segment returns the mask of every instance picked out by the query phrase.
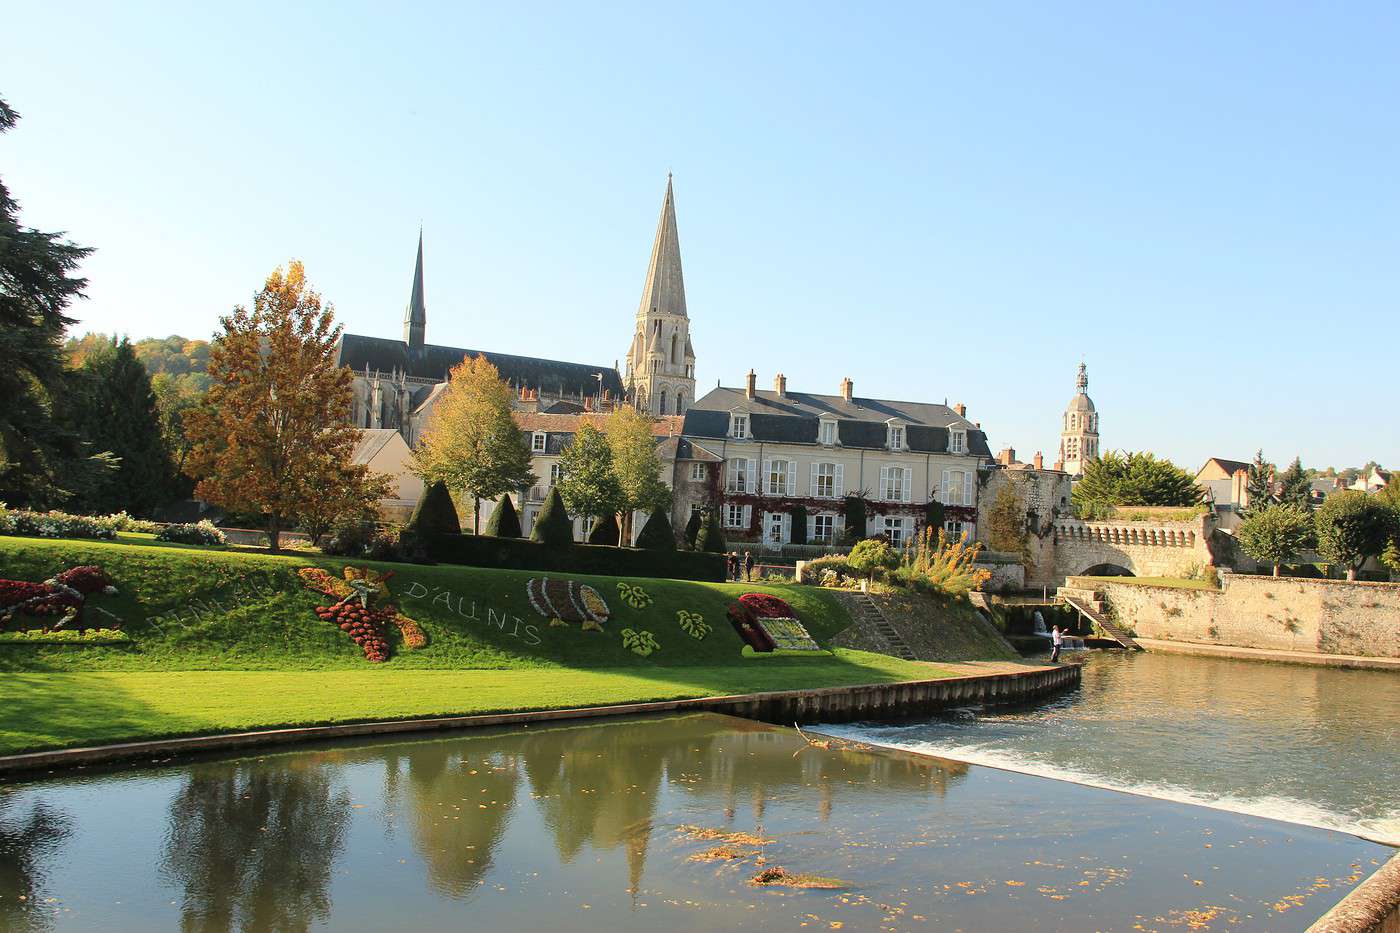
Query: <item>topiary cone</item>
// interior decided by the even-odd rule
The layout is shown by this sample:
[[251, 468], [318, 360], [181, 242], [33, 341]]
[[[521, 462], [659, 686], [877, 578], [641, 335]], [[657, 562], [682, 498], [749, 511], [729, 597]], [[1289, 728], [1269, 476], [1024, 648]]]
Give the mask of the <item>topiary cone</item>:
[[484, 533], [485, 535], [503, 538], [520, 538], [522, 533], [518, 514], [509, 495], [502, 495], [488, 520]]
[[537, 517], [530, 536], [530, 540], [540, 543], [559, 546], [565, 546], [574, 543], [572, 521], [569, 516], [565, 505], [557, 488], [551, 488], [543, 508]]
[[655, 508], [651, 513], [645, 525], [637, 539], [636, 547], [640, 549], [653, 550], [676, 550], [675, 535], [665, 509]]

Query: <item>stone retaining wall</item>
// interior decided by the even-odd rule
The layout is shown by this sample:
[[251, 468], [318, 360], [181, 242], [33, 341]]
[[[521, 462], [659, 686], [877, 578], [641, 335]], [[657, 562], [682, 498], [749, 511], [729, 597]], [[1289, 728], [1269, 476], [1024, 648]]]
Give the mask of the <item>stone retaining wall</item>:
[[1400, 933], [1400, 855], [1396, 855], [1310, 927], [1307, 933]]
[[1067, 585], [1100, 591], [1118, 621], [1145, 638], [1268, 649], [1393, 658], [1400, 658], [1400, 584], [1354, 582], [1251, 576], [1223, 573], [1221, 590], [1196, 590], [1090, 580], [1069, 580]]

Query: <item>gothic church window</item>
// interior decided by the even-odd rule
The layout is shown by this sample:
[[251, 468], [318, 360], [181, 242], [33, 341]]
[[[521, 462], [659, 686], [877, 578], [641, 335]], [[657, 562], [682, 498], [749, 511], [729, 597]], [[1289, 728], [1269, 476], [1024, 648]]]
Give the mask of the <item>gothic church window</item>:
[[660, 394], [659, 399], [660, 404], [658, 413], [662, 415], [666, 415], [667, 407], [668, 395], [667, 391], [663, 389]]
[[680, 362], [678, 339], [678, 334], [673, 334], [671, 340], [671, 364], [679, 364]]

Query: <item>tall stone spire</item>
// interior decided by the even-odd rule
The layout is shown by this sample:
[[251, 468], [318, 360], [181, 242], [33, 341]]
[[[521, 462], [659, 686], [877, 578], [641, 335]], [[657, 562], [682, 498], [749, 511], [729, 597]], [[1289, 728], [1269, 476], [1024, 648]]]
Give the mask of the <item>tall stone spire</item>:
[[671, 176], [668, 172], [667, 186], [659, 219], [638, 315], [644, 317], [650, 314], [661, 314], [685, 317], [687, 312]]
[[426, 314], [423, 263], [423, 236], [421, 227], [410, 300], [406, 309], [404, 321], [404, 340], [408, 345], [410, 352], [420, 351], [425, 344]]

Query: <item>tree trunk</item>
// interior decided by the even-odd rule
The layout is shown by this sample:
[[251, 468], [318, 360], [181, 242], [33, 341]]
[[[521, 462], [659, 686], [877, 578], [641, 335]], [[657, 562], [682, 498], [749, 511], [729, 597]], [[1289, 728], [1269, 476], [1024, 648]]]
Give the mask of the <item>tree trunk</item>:
[[1349, 566], [1347, 570], [1346, 577], [1347, 581], [1356, 581], [1357, 570], [1355, 566]]
[[1274, 578], [1280, 577], [1281, 566], [1277, 561], [1273, 565], [1273, 570], [1272, 574]]
[[281, 529], [281, 520], [279, 515], [272, 515], [269, 519], [268, 531], [269, 545], [269, 550], [274, 553], [279, 552]]
[[479, 535], [480, 531], [479, 527], [480, 497], [476, 495], [473, 500], [473, 535]]

